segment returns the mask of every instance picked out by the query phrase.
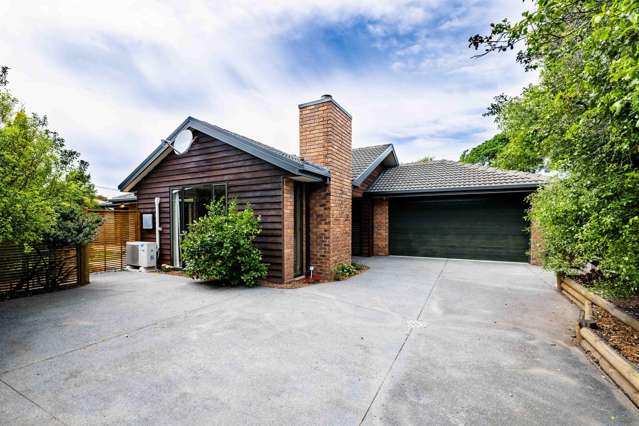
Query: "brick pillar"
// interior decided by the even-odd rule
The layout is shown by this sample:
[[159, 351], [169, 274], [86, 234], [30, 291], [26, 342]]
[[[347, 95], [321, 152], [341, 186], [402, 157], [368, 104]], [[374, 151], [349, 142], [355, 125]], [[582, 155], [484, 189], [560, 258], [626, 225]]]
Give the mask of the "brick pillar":
[[352, 172], [352, 117], [329, 95], [324, 95], [321, 99], [299, 105], [300, 121], [300, 155], [304, 160], [325, 166], [331, 171], [330, 183], [320, 185], [312, 190], [309, 195], [310, 223], [310, 261], [316, 272], [325, 280], [333, 279], [335, 265], [339, 263], [351, 263]]
[[531, 226], [530, 257], [529, 262], [533, 265], [542, 265], [542, 256], [544, 248], [542, 234], [541, 230], [538, 225], [533, 223]]
[[282, 202], [283, 218], [282, 222], [283, 230], [283, 262], [282, 281], [285, 282], [291, 281], [294, 277], [294, 248], [295, 244], [294, 227], [294, 181], [283, 177], [282, 186]]
[[375, 199], [373, 205], [373, 256], [385, 256], [389, 255], [389, 205], [387, 199]]
[[362, 198], [361, 225], [360, 224], [361, 231], [361, 242], [362, 256], [367, 257], [372, 256], [373, 230], [373, 200], [369, 198]]

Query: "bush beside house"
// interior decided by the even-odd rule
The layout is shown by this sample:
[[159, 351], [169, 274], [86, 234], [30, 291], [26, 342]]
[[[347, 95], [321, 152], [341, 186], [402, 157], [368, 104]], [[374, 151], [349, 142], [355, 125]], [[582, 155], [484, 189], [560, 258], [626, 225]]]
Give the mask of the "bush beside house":
[[208, 214], [193, 223], [181, 242], [182, 252], [182, 258], [185, 262], [186, 266], [184, 270], [187, 275], [192, 278], [210, 281], [217, 281], [223, 284], [254, 286], [258, 280], [267, 276], [267, 265], [263, 263], [261, 254], [254, 244], [255, 239], [260, 232], [260, 220], [249, 206], [240, 211], [237, 207], [237, 201], [231, 200], [226, 208], [222, 199], [211, 203]]

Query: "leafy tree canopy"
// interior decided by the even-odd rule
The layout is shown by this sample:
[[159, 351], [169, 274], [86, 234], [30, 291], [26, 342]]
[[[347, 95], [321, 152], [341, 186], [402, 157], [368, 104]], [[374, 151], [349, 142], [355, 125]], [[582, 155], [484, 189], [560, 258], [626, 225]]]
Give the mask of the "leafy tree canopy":
[[466, 150], [461, 154], [460, 161], [468, 163], [472, 163], [484, 165], [494, 165], [496, 158], [502, 151], [508, 142], [508, 137], [503, 133], [499, 133], [492, 138], [477, 146], [469, 150]]
[[92, 228], [88, 235], [79, 232], [86, 237], [78, 241], [78, 234], [74, 232], [70, 236], [71, 242], [87, 242], [97, 226], [97, 220], [83, 217], [82, 208], [90, 206], [95, 196], [95, 191], [87, 171], [88, 163], [79, 159], [79, 153], [66, 147], [63, 139], [55, 132], [48, 129], [47, 119], [34, 114], [28, 114], [6, 87], [8, 67], [1, 67], [0, 72], [0, 242], [8, 242], [24, 245], [27, 249], [37, 243], [54, 241], [59, 241], [64, 232], [64, 228], [75, 227], [69, 222], [73, 219], [89, 223]]
[[639, 0], [537, 0], [534, 10], [524, 13], [518, 22], [503, 21], [491, 25], [490, 34], [470, 37], [470, 45], [481, 51], [481, 55], [518, 48], [517, 60], [527, 69], [538, 69], [541, 82], [526, 88], [515, 98], [501, 98], [491, 109], [501, 130], [509, 140], [490, 162], [500, 167], [523, 170], [548, 169], [558, 171], [561, 176], [532, 197], [531, 218], [539, 223], [544, 233], [546, 249], [545, 264], [553, 269], [570, 271], [590, 263], [598, 265], [606, 278], [630, 291], [639, 292], [639, 104]]

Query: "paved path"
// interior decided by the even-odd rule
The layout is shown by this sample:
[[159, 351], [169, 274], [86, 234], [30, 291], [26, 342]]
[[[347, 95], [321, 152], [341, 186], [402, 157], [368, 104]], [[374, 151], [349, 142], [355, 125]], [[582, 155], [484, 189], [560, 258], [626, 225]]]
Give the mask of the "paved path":
[[172, 276], [124, 272], [93, 275], [91, 286], [0, 303], [0, 424], [212, 424], [216, 423], [377, 424], [639, 424], [637, 410], [570, 341], [578, 311], [553, 289], [552, 276], [532, 266], [519, 264], [391, 257], [363, 259], [372, 269], [349, 281], [290, 290], [262, 288], [214, 288]]

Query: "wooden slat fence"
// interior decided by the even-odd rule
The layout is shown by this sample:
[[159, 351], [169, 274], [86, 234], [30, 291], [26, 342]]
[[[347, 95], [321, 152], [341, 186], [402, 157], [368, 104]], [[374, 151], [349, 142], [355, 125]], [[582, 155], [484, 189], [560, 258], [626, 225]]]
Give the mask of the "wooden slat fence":
[[36, 247], [30, 252], [25, 253], [22, 247], [11, 244], [1, 244], [0, 249], [0, 298], [4, 299], [41, 292], [76, 286], [88, 282], [88, 278], [84, 277], [81, 257], [84, 252], [81, 248], [69, 247], [51, 249], [44, 246]]
[[90, 272], [102, 272], [122, 270], [126, 268], [126, 241], [140, 241], [140, 212], [136, 209], [130, 210], [91, 210], [91, 212], [100, 215], [103, 220], [96, 237], [89, 245], [88, 249], [89, 253], [89, 264]]

